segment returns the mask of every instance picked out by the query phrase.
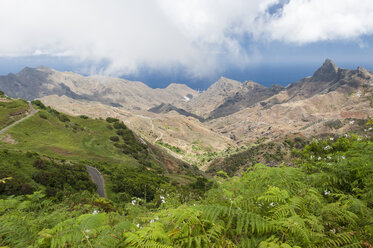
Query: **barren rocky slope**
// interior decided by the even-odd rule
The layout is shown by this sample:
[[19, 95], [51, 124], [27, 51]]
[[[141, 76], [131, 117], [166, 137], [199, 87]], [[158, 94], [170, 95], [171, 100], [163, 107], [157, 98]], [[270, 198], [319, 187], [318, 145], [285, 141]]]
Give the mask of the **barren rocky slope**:
[[207, 118], [213, 110], [214, 110], [224, 103], [228, 97], [235, 94], [240, 91], [242, 87], [242, 83], [227, 78], [221, 77], [218, 81], [211, 85], [207, 90], [203, 92], [199, 95], [187, 102], [183, 102], [176, 105], [177, 106], [195, 114], [202, 117]]
[[282, 91], [268, 99], [260, 102], [254, 106], [240, 110], [240, 111], [228, 116], [210, 121], [206, 124], [214, 127], [215, 131], [225, 134], [240, 143], [247, 143], [263, 137], [276, 138], [289, 133], [298, 133], [305, 136], [309, 136], [331, 132], [343, 133], [357, 123], [352, 120], [365, 119], [373, 115], [373, 110], [371, 106], [373, 85], [373, 74], [365, 69], [361, 68], [354, 70], [349, 70], [338, 68], [331, 60], [326, 60], [322, 67], [319, 68], [312, 77], [305, 78], [295, 83], [288, 86]]

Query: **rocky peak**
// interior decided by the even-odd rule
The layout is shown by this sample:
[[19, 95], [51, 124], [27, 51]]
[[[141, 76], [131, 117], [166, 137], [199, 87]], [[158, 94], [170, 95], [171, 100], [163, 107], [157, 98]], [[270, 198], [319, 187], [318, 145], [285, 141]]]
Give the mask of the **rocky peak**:
[[372, 73], [366, 69], [359, 66], [357, 69], [358, 76], [364, 79], [371, 79]]
[[313, 81], [324, 81], [326, 82], [334, 80], [337, 76], [339, 68], [336, 65], [332, 60], [328, 59], [326, 59], [322, 66], [314, 73], [312, 77]]
[[273, 84], [275, 85], [271, 85], [269, 88], [275, 91], [279, 91], [277, 92], [284, 90], [285, 89], [282, 85], [278, 84]]
[[253, 81], [245, 81], [243, 84], [244, 86], [251, 89], [259, 87], [261, 88], [265, 88], [265, 86], [259, 84]]
[[211, 85], [209, 89], [219, 90], [226, 91], [230, 91], [241, 87], [241, 83], [237, 81], [223, 77], [219, 77], [221, 78], [217, 81], [212, 85]]

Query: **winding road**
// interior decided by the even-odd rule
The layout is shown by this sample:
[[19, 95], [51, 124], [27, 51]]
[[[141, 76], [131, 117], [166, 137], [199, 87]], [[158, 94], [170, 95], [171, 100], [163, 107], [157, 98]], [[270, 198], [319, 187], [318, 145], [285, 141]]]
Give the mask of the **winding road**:
[[90, 166], [86, 166], [86, 168], [93, 181], [97, 186], [97, 192], [100, 196], [104, 198], [106, 197], [104, 187], [104, 181], [102, 176], [100, 172], [95, 168]]
[[35, 114], [37, 112], [33, 107], [30, 101], [28, 101], [29, 106], [31, 110], [31, 113], [17, 121], [8, 126], [1, 130], [0, 129], [0, 134], [1, 134], [7, 131], [7, 130], [21, 122]]
[[[97, 186], [97, 193], [102, 197], [106, 197], [104, 187], [104, 181], [102, 176], [100, 172], [95, 168], [90, 166], [86, 166], [86, 168], [89, 174], [93, 181]], [[4, 133], [12, 127], [23, 121], [28, 118], [35, 114], [37, 112], [33, 107], [30, 101], [28, 101], [29, 106], [31, 110], [31, 113], [17, 121], [6, 127], [0, 130], [0, 134]]]

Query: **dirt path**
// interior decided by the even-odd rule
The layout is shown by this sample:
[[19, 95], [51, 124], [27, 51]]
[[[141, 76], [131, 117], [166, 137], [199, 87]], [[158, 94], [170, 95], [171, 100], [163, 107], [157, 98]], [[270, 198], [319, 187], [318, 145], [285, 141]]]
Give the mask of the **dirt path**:
[[35, 114], [37, 112], [33, 107], [30, 101], [28, 101], [30, 109], [31, 109], [31, 113], [19, 120], [15, 122], [1, 130], [0, 129], [0, 134], [1, 134], [7, 131], [7, 130], [21, 122]]

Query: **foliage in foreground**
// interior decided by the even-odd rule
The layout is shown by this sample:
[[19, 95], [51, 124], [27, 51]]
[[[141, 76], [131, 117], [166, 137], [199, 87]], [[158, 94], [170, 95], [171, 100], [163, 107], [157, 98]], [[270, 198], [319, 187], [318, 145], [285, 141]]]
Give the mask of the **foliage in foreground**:
[[302, 150], [293, 152], [299, 157], [297, 168], [283, 166], [275, 168], [257, 164], [239, 178], [215, 178], [219, 183], [207, 192], [201, 200], [181, 204], [177, 192], [160, 189], [152, 202], [146, 203], [143, 199], [134, 198], [132, 202], [120, 207], [116, 207], [106, 200], [95, 198], [88, 194], [70, 195], [62, 202], [54, 202], [39, 192], [29, 196], [9, 197], [0, 201], [0, 245], [15, 247], [202, 247], [371, 247], [373, 240], [373, 142], [356, 137], [333, 140], [314, 140]]

